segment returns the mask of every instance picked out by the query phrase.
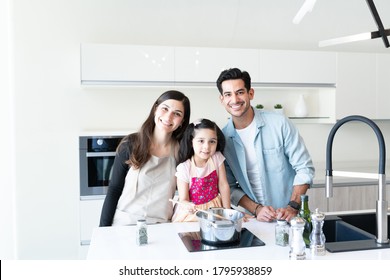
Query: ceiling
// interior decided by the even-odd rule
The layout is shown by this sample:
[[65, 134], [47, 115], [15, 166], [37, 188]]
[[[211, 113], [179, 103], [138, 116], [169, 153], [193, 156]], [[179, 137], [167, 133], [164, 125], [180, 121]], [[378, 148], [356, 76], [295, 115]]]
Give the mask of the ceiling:
[[[390, 48], [385, 48], [382, 38], [319, 48], [319, 41], [379, 30], [365, 0], [317, 0], [312, 12], [308, 13], [298, 25], [292, 23], [293, 18], [303, 4], [305, 0], [199, 0], [195, 1], [181, 0], [158, 0], [128, 1], [122, 0], [123, 7], [122, 16], [118, 14], [110, 20], [118, 21], [119, 31], [123, 32], [129, 41], [134, 43], [185, 46], [193, 46], [278, 49], [298, 49], [303, 50], [390, 53]], [[377, 9], [385, 29], [390, 28], [390, 0], [374, 0]], [[110, 9], [107, 5], [105, 12]]]

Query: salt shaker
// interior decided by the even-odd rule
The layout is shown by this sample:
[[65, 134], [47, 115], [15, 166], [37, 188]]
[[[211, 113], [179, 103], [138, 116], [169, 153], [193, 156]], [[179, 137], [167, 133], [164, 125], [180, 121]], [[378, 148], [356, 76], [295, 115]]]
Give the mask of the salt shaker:
[[290, 246], [289, 258], [293, 260], [304, 260], [306, 259], [306, 255], [305, 251], [306, 247], [305, 243], [303, 239], [303, 233], [306, 221], [301, 217], [294, 217], [290, 222], [291, 226], [290, 231], [290, 236], [289, 240]]
[[311, 255], [314, 256], [321, 256], [325, 255], [326, 252], [325, 247], [325, 243], [326, 239], [324, 234], [323, 231], [323, 226], [325, 217], [324, 213], [319, 212], [318, 207], [311, 215], [311, 219], [313, 227], [312, 231], [310, 235], [310, 245]]
[[148, 237], [146, 220], [144, 219], [142, 219], [137, 221], [136, 230], [136, 244], [140, 246], [148, 244]]
[[275, 227], [275, 241], [276, 245], [285, 246], [287, 246], [289, 243], [289, 226], [288, 226], [286, 221], [284, 220], [277, 220], [277, 223]]

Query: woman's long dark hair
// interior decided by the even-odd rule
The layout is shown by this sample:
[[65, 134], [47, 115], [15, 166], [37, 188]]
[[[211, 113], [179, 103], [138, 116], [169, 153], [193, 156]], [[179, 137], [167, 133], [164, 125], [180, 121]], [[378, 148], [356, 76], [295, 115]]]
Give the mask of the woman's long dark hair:
[[126, 137], [129, 141], [129, 144], [132, 148], [132, 152], [130, 158], [127, 163], [137, 169], [142, 167], [151, 157], [150, 151], [155, 123], [154, 119], [156, 110], [159, 105], [165, 101], [171, 99], [181, 101], [184, 107], [184, 115], [182, 124], [172, 133], [172, 138], [177, 141], [181, 140], [186, 129], [189, 123], [190, 115], [190, 102], [187, 96], [186, 96], [181, 92], [174, 90], [170, 90], [165, 92], [156, 100], [151, 109], [148, 117], [137, 134], [133, 134], [132, 136]]
[[215, 131], [217, 135], [217, 144], [216, 151], [223, 152], [225, 145], [225, 138], [221, 130], [216, 123], [208, 119], [201, 119], [189, 124], [180, 142], [179, 159], [178, 163], [181, 163], [191, 158], [194, 154], [193, 146], [192, 141], [194, 137], [195, 130], [200, 129], [210, 129]]

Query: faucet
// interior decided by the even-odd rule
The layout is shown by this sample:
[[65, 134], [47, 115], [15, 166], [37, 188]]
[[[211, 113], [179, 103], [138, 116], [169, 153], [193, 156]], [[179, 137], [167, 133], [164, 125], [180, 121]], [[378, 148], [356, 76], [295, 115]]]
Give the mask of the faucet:
[[[333, 197], [333, 176], [344, 177], [364, 178], [373, 179], [378, 179], [378, 199], [376, 203], [377, 236], [376, 239], [376, 243], [385, 244], [389, 243], [388, 234], [388, 224], [387, 215], [388, 203], [386, 200], [386, 179], [385, 170], [386, 152], [384, 139], [382, 133], [377, 125], [371, 120], [363, 116], [355, 115], [348, 116], [338, 121], [330, 132], [327, 143], [326, 152], [326, 197], [328, 198]], [[351, 121], [359, 121], [368, 124], [374, 131], [377, 137], [379, 145], [379, 170], [378, 174], [370, 173], [335, 171], [332, 170], [332, 146], [334, 137], [337, 130], [345, 123]]]

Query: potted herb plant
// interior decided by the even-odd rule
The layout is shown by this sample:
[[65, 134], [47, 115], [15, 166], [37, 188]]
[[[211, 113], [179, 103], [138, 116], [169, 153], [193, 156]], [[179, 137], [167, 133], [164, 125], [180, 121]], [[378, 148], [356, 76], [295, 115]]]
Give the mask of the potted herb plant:
[[264, 110], [264, 106], [262, 104], [258, 104], [254, 107], [259, 110]]
[[282, 114], [283, 114], [283, 106], [280, 104], [275, 104], [274, 107], [275, 112]]

